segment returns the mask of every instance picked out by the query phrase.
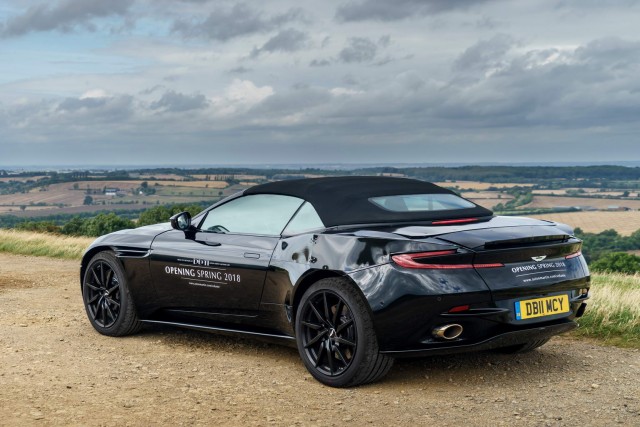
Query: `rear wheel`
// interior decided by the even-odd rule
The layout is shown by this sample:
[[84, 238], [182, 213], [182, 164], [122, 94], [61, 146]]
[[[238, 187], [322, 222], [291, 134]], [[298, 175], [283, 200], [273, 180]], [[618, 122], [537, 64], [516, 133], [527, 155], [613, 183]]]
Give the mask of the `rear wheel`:
[[393, 358], [380, 354], [372, 320], [365, 300], [350, 282], [340, 278], [329, 278], [321, 280], [310, 287], [303, 296], [298, 308], [296, 319], [296, 333], [298, 349], [305, 366], [316, 379], [326, 385], [337, 387], [354, 386], [375, 381], [383, 377], [393, 365]]
[[135, 309], [126, 281], [124, 271], [118, 259], [110, 252], [100, 252], [91, 259], [85, 272], [82, 285], [82, 294], [85, 307], [89, 320], [94, 328], [102, 334], [112, 336], [122, 336], [132, 334], [140, 330], [142, 325], [137, 316]]
[[541, 346], [547, 343], [551, 338], [544, 338], [546, 339], [534, 340], [522, 344], [506, 347], [498, 348], [497, 351], [501, 353], [508, 354], [515, 354], [526, 353], [532, 351]]

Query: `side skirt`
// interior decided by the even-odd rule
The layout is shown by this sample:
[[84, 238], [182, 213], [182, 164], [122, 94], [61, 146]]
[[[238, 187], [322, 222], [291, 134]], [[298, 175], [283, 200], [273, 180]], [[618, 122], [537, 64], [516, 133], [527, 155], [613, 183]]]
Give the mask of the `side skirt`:
[[295, 337], [273, 333], [269, 333], [246, 330], [195, 324], [190, 323], [156, 320], [140, 320], [146, 324], [155, 324], [172, 326], [225, 335], [234, 336], [243, 335], [261, 340], [278, 344], [282, 344], [294, 347], [296, 346]]

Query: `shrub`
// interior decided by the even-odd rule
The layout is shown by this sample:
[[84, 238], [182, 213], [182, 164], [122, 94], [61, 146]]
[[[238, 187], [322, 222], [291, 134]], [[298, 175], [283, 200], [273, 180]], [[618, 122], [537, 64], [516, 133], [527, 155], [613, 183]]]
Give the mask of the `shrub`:
[[613, 252], [602, 256], [590, 265], [590, 269], [597, 272], [612, 272], [630, 274], [640, 273], [640, 257], [624, 252]]
[[26, 231], [42, 232], [49, 233], [57, 233], [60, 231], [60, 227], [51, 221], [41, 221], [37, 222], [33, 221], [28, 221], [19, 224], [15, 227], [16, 229]]
[[121, 230], [135, 227], [134, 223], [113, 213], [105, 214], [101, 213], [90, 219], [86, 220], [80, 228], [80, 234], [86, 236], [98, 236]]
[[177, 204], [175, 205], [156, 206], [148, 209], [141, 213], [137, 223], [138, 226], [150, 225], [160, 223], [167, 222], [172, 215], [185, 211], [187, 211], [193, 216], [200, 212], [203, 208], [198, 205], [187, 205]]

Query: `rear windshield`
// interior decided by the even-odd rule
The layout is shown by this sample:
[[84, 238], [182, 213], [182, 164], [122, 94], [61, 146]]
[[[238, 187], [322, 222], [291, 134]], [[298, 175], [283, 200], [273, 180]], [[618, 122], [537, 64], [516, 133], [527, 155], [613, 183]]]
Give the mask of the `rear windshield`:
[[399, 195], [375, 197], [369, 199], [370, 202], [386, 210], [394, 212], [409, 212], [432, 211], [454, 210], [474, 208], [476, 205], [460, 197], [453, 194], [414, 194], [410, 195]]

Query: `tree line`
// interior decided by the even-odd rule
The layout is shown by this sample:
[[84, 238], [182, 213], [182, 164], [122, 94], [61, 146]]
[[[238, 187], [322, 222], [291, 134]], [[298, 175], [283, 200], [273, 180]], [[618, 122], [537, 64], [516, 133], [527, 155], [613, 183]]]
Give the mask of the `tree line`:
[[203, 210], [203, 205], [195, 205], [176, 204], [155, 206], [140, 213], [136, 221], [128, 217], [119, 215], [113, 212], [104, 212], [87, 216], [73, 216], [65, 221], [45, 220], [31, 221], [27, 220], [19, 221], [8, 227], [20, 230], [51, 233], [73, 236], [79, 236], [96, 237], [113, 232], [141, 226], [167, 222], [172, 215], [184, 211], [190, 212], [193, 216]]

